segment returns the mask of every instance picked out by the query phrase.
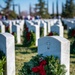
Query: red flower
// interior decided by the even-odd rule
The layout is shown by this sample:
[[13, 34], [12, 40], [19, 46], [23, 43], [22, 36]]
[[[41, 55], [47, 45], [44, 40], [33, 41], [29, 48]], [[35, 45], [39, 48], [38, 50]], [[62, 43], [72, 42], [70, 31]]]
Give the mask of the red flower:
[[46, 61], [44, 60], [40, 62], [40, 65], [46, 65]]
[[39, 73], [41, 75], [46, 75], [46, 72], [44, 68], [44, 64], [43, 67], [41, 64], [39, 67], [39, 70], [40, 68]]
[[75, 34], [75, 30], [72, 31], [72, 35], [74, 38]]
[[7, 32], [8, 29], [9, 30], [9, 25], [5, 27]]
[[53, 36], [53, 33], [51, 32], [47, 35], [49, 36]]
[[44, 60], [43, 59], [40, 63], [40, 65], [36, 67], [32, 68], [32, 70], [35, 74], [37, 72], [41, 75], [46, 75], [46, 70], [45, 72], [44, 66], [46, 65], [46, 61]]
[[25, 29], [28, 33], [28, 27], [26, 25]]
[[12, 32], [12, 35], [14, 35], [14, 32]]
[[29, 31], [26, 36], [26, 37], [29, 42], [31, 35], [31, 33]]
[[33, 70], [31, 71], [35, 72], [39, 72], [39, 67], [38, 66], [31, 69]]

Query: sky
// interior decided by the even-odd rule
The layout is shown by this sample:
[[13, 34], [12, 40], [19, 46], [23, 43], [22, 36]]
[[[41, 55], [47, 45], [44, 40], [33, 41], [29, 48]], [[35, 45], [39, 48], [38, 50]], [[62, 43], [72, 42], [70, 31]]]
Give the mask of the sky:
[[[29, 13], [29, 5], [30, 3], [33, 8], [37, 2], [38, 4], [38, 0], [13, 0], [15, 4], [20, 4], [21, 11], [28, 11]], [[49, 0], [49, 12], [51, 15], [52, 11], [52, 2], [54, 2], [54, 11], [56, 14], [56, 2], [57, 0]], [[59, 11], [60, 14], [62, 10], [62, 1], [64, 4], [66, 0], [58, 0]], [[4, 8], [5, 4], [3, 1], [4, 0], [0, 0], [0, 6], [1, 4]], [[16, 12], [18, 12], [18, 7], [16, 7]], [[48, 0], [44, 0], [46, 1]], [[12, 7], [11, 6], [11, 8], [12, 8]]]

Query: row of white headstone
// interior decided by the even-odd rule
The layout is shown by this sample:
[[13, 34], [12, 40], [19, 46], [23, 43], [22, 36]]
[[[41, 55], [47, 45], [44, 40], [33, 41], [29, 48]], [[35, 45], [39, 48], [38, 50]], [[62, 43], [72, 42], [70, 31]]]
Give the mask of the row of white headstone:
[[56, 20], [58, 19], [52, 20], [53, 19], [49, 20], [26, 20], [26, 22], [25, 22], [27, 26], [29, 29], [29, 31], [31, 31], [35, 32], [36, 38], [36, 46], [38, 46], [38, 43], [37, 42], [40, 37], [40, 27], [43, 27], [44, 29], [44, 36], [48, 36], [46, 35], [51, 32], [55, 32], [58, 33], [59, 36], [63, 37], [63, 33], [64, 31], [61, 20]]
[[62, 21], [63, 21], [66, 26], [67, 24], [67, 30], [68, 32], [70, 28], [71, 29], [75, 28], [75, 19], [62, 19]]
[[52, 19], [47, 19], [49, 20], [43, 19], [45, 20], [25, 20], [27, 21], [21, 20], [10, 20], [0, 21], [0, 27], [1, 33], [4, 33], [5, 31], [5, 26], [3, 24], [7, 25], [8, 26], [9, 24], [10, 32], [10, 33], [15, 32], [17, 37], [17, 44], [20, 44], [21, 42], [21, 35], [23, 35], [23, 32], [25, 23], [26, 21], [26, 24], [29, 29], [29, 31], [34, 31], [36, 36], [36, 44], [34, 45], [38, 46], [38, 40], [40, 37], [40, 27], [43, 27], [44, 29], [44, 35], [45, 37], [48, 33], [53, 32], [55, 32], [59, 34], [59, 36], [63, 37], [63, 30], [64, 32], [63, 27], [61, 21], [62, 20]]
[[[26, 24], [31, 31], [30, 27], [31, 29], [31, 25], [36, 26], [36, 25], [40, 27], [43, 27], [44, 29], [44, 36], [45, 36], [52, 31], [53, 32], [55, 32], [59, 34], [59, 36], [62, 36], [63, 38], [63, 30], [64, 32], [62, 24], [60, 18], [59, 20], [55, 19], [56, 20], [52, 19], [50, 20], [31, 20], [33, 21], [26, 20]], [[38, 30], [40, 33], [39, 29]]]
[[0, 21], [0, 27], [1, 33], [4, 33], [5, 31], [5, 25], [8, 26], [9, 26], [10, 32], [11, 33], [15, 32], [17, 37], [16, 36], [17, 40], [17, 44], [20, 44], [21, 42], [21, 35], [23, 35], [24, 22], [24, 20], [15, 20], [17, 21], [14, 20], [10, 21], [12, 20], [7, 20], [5, 21]]
[[[58, 56], [59, 59], [61, 64], [64, 64], [66, 67], [66, 71], [67, 69], [66, 75], [70, 75], [69, 71], [70, 67], [70, 41], [69, 41], [66, 39], [62, 37], [58, 36], [47, 36], [40, 38], [38, 41], [38, 54], [43, 54], [45, 56], [50, 56], [51, 55]], [[15, 47], [14, 36], [9, 33], [3, 33], [1, 34], [0, 35], [0, 50], [1, 50], [5, 53], [6, 57], [6, 64], [7, 68], [6, 66], [7, 73], [6, 71], [7, 74], [5, 75], [15, 75]]]

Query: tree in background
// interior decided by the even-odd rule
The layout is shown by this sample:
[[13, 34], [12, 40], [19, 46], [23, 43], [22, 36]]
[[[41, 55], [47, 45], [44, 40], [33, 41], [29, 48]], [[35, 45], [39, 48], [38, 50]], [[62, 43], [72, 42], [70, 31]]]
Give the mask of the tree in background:
[[4, 1], [6, 5], [4, 9], [5, 10], [9, 10], [11, 5], [11, 2], [14, 0], [4, 0]]
[[3, 0], [5, 4], [5, 6], [0, 5], [1, 9], [0, 13], [1, 12], [2, 12], [2, 16], [4, 16], [8, 19], [16, 19], [17, 15], [15, 11], [11, 10], [10, 9], [10, 8], [12, 5], [13, 0]]
[[65, 8], [63, 2], [62, 4], [62, 17], [64, 17], [65, 12]]
[[56, 16], [58, 19], [59, 14], [58, 10], [59, 12], [58, 7], [58, 0], [57, 0], [56, 4], [56, 8], [57, 12], [56, 11]]
[[65, 9], [65, 11], [64, 16], [67, 17], [69, 16], [69, 0], [66, 0]]
[[69, 11], [69, 17], [72, 18], [74, 17], [75, 13], [75, 9], [74, 0], [70, 0], [70, 4]]
[[[73, 18], [75, 15], [75, 7], [74, 0], [66, 0], [66, 4], [62, 7], [63, 12], [62, 10], [62, 16], [68, 18]], [[63, 9], [63, 7], [64, 7], [64, 8]]]
[[49, 18], [50, 14], [49, 16], [48, 10], [48, 7], [47, 8], [46, 5], [48, 6], [48, 3], [47, 5], [46, 3], [44, 0], [38, 0], [38, 2], [39, 3], [35, 4], [36, 11], [36, 15], [41, 16], [43, 18]]
[[54, 18], [54, 1], [52, 4], [52, 18]]
[[32, 8], [30, 3], [29, 8], [30, 17], [32, 14]]

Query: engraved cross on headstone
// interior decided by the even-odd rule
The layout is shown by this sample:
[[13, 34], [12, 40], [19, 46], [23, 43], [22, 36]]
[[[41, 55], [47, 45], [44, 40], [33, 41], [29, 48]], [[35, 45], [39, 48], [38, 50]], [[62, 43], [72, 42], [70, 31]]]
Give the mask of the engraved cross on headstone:
[[50, 48], [50, 42], [48, 41], [46, 42], [47, 48], [48, 51]]

